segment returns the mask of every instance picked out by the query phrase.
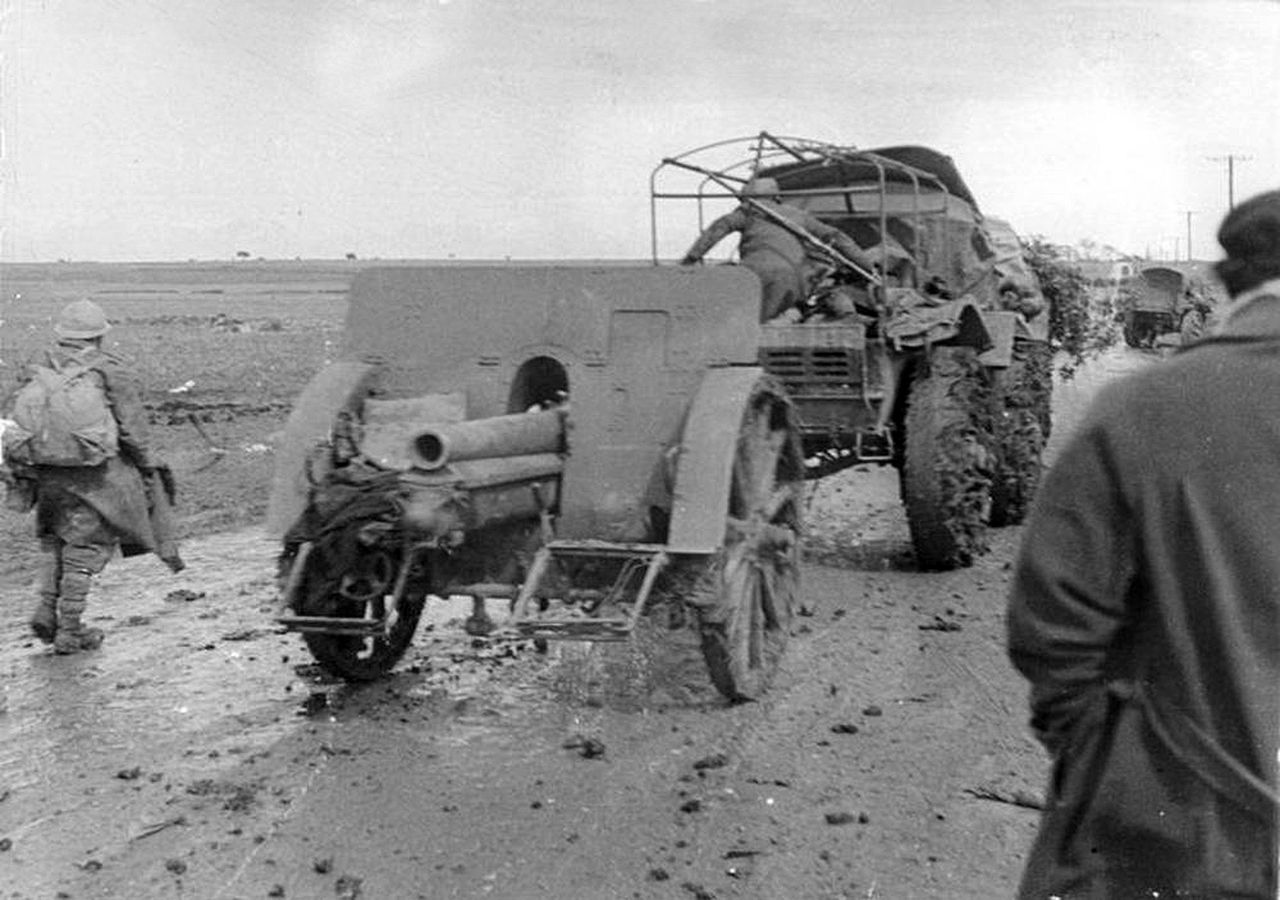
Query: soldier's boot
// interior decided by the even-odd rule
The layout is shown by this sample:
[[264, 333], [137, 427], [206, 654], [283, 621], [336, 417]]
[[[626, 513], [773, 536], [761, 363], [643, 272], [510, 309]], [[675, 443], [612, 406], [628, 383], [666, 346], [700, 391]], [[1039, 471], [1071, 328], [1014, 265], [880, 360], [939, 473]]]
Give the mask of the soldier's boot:
[[58, 605], [58, 625], [54, 643], [54, 651], [60, 655], [68, 655], [77, 653], [83, 650], [93, 650], [102, 645], [103, 633], [100, 629], [85, 627], [81, 621], [86, 604], [84, 600], [69, 600], [62, 598]]
[[30, 627], [35, 636], [45, 643], [50, 643], [54, 641], [57, 628], [56, 610], [60, 587], [61, 571], [61, 561], [60, 542], [55, 539], [45, 538], [40, 541], [41, 555], [39, 590], [39, 598], [29, 620]]
[[493, 632], [497, 627], [487, 612], [485, 600], [482, 596], [472, 595], [472, 611], [470, 615], [464, 622], [464, 630], [466, 634], [474, 636], [485, 636]]
[[54, 642], [57, 630], [57, 596], [42, 592], [29, 620], [31, 630], [38, 639], [47, 644]]
[[95, 649], [101, 645], [104, 634], [98, 629], [84, 627], [82, 617], [87, 604], [87, 597], [91, 581], [91, 572], [69, 564], [64, 553], [64, 563], [60, 587], [60, 596], [57, 608], [58, 625], [54, 643], [54, 652], [64, 655]]

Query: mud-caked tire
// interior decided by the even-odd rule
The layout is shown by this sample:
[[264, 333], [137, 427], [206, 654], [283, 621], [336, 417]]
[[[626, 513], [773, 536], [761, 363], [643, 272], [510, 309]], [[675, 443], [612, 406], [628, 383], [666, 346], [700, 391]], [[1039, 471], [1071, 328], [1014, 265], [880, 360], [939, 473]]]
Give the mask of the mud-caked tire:
[[997, 448], [997, 469], [992, 483], [990, 524], [994, 527], [1004, 527], [1019, 524], [1025, 519], [1040, 482], [1043, 471], [1042, 459], [1045, 442], [1038, 419], [1031, 410], [1014, 408], [1005, 410], [996, 428]]
[[925, 570], [944, 570], [968, 565], [987, 548], [986, 539], [994, 464], [989, 390], [972, 348], [935, 348], [926, 368], [912, 381], [908, 398], [902, 491], [917, 564]]
[[1052, 350], [1045, 342], [1018, 342], [1014, 348], [1013, 359], [1004, 376], [1003, 409], [995, 424], [997, 466], [993, 481], [990, 524], [995, 527], [1014, 525], [1024, 520], [1038, 488], [1043, 471], [1043, 455], [1051, 424]]

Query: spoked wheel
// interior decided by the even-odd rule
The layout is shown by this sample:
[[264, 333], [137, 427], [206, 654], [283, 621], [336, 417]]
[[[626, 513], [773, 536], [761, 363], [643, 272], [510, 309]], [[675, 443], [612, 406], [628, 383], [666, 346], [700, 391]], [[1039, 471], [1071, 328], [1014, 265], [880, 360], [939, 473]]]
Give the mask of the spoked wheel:
[[[299, 615], [374, 620], [381, 621], [385, 615], [385, 598], [392, 594], [403, 556], [397, 549], [376, 546], [360, 551], [351, 569], [339, 573], [325, 572], [323, 564], [309, 561], [296, 605]], [[372, 681], [387, 674], [401, 658], [412, 641], [425, 600], [424, 591], [411, 585], [398, 605], [396, 620], [390, 630], [380, 629], [370, 634], [344, 634], [304, 632], [304, 641], [317, 662], [328, 672], [349, 681]]]
[[723, 546], [704, 571], [698, 606], [702, 649], [712, 682], [723, 695], [734, 701], [757, 699], [767, 688], [786, 644], [799, 586], [799, 545], [804, 474], [804, 462], [791, 403], [773, 381], [762, 380], [754, 387], [741, 422], [732, 469], [732, 481]]

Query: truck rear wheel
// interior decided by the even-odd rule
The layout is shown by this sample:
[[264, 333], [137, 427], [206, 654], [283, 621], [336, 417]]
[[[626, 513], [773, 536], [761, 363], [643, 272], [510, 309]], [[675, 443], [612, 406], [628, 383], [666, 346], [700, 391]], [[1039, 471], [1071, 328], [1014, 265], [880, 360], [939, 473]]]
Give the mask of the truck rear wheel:
[[1010, 409], [1005, 411], [996, 429], [998, 445], [998, 462], [997, 471], [992, 483], [990, 524], [996, 528], [1020, 524], [1025, 518], [1040, 482], [1042, 471], [1042, 456], [1045, 442], [1037, 416], [1030, 409]]
[[1024, 520], [1039, 484], [1043, 469], [1043, 455], [1051, 422], [1052, 365], [1050, 348], [1042, 342], [1015, 343], [1013, 360], [1005, 373], [1002, 414], [995, 424], [997, 467], [992, 486], [991, 526], [1000, 527], [1018, 524]]
[[786, 645], [799, 587], [799, 543], [804, 464], [791, 404], [780, 391], [764, 381], [754, 390], [742, 419], [734, 459], [725, 539], [721, 551], [706, 564], [693, 605], [698, 609], [702, 649], [713, 685], [727, 698], [734, 701], [756, 699], [766, 690]]
[[908, 397], [905, 456], [902, 486], [909, 527], [917, 561], [921, 569], [940, 570], [970, 565], [986, 548], [985, 534], [991, 499], [993, 460], [988, 444], [991, 435], [989, 392], [972, 348], [935, 348], [927, 370], [912, 382]]

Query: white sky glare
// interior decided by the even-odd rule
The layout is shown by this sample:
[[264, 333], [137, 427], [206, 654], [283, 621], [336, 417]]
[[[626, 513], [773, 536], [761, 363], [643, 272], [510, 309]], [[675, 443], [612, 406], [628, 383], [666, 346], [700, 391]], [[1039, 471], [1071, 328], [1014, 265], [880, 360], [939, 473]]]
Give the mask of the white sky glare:
[[[238, 249], [269, 258], [442, 258], [642, 258], [649, 254], [648, 175], [661, 158], [721, 139], [767, 131], [865, 147], [919, 143], [952, 155], [984, 211], [1008, 219], [1018, 231], [1068, 243], [1087, 238], [1131, 252], [1186, 255], [1186, 211], [1191, 210], [1194, 255], [1215, 258], [1213, 235], [1228, 205], [1225, 155], [1236, 154], [1235, 199], [1280, 186], [1280, 8], [1275, 0], [771, 0], [21, 0], [0, 0], [1, 260], [105, 260], [230, 259]], [[669, 253], [682, 251], [691, 234], [670, 235]]]

